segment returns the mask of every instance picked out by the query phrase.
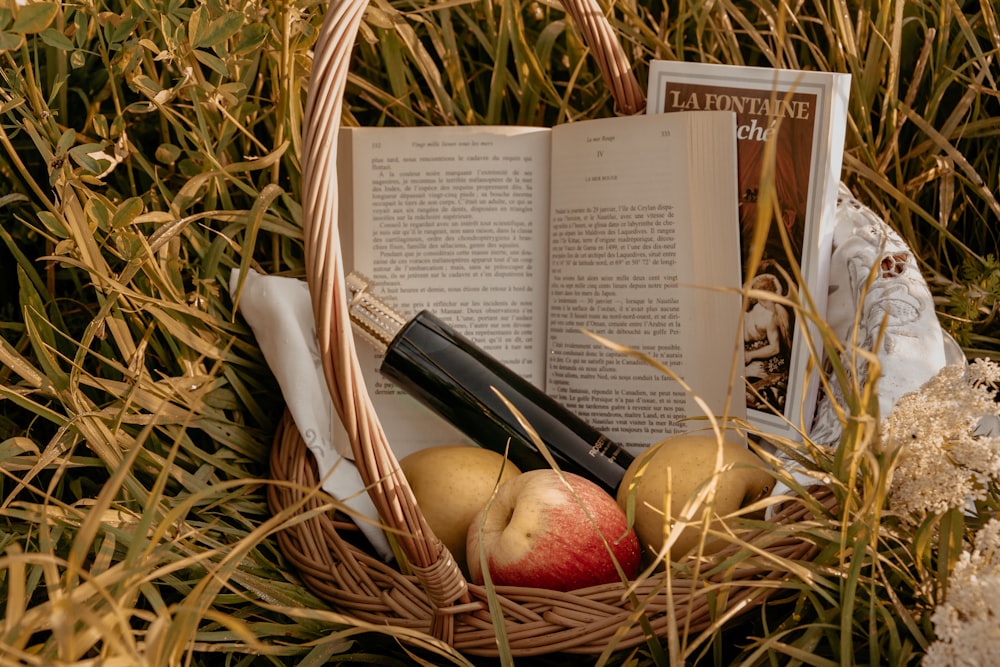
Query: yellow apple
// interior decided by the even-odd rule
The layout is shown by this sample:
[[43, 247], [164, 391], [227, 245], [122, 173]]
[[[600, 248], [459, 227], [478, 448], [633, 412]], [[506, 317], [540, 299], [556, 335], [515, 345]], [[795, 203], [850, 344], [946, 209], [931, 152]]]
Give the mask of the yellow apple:
[[440, 445], [419, 450], [408, 455], [400, 461], [400, 466], [409, 483], [419, 507], [429, 526], [461, 566], [466, 564], [466, 538], [469, 525], [474, 517], [486, 503], [498, 483], [513, 478], [521, 471], [500, 454], [474, 445]]
[[[627, 471], [617, 493], [617, 499], [621, 507], [627, 511], [630, 502], [634, 504], [634, 524], [641, 543], [652, 554], [658, 553], [675, 521], [682, 516], [684, 508], [719, 470], [718, 484], [714, 500], [706, 497], [706, 502], [688, 513], [684, 518], [697, 520], [703, 517], [705, 505], [711, 504], [712, 527], [718, 528], [725, 517], [770, 494], [775, 482], [766, 463], [743, 443], [728, 439], [722, 441], [722, 464], [718, 467], [719, 442], [714, 434], [686, 434], [670, 437], [652, 446], [636, 458]], [[669, 550], [671, 559], [676, 560], [691, 550], [700, 542], [705, 523], [685, 527]], [[726, 545], [725, 541], [706, 536], [705, 551], [710, 552]], [[669, 491], [670, 508], [665, 507]]]

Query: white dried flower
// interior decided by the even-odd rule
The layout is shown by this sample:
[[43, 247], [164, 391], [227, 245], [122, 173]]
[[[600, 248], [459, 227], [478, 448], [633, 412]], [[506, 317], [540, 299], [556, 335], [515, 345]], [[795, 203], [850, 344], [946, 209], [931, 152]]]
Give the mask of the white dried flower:
[[898, 464], [892, 472], [889, 505], [907, 523], [916, 523], [929, 514], [940, 514], [950, 509], [964, 507], [971, 501], [984, 499], [990, 481], [1000, 480], [1000, 434], [978, 430], [983, 418], [997, 415], [996, 387], [1000, 380], [1000, 366], [988, 360], [976, 360], [971, 365], [948, 365], [917, 391], [903, 396], [883, 424], [883, 445], [891, 451], [899, 451]]
[[932, 616], [936, 639], [929, 647], [923, 660], [923, 667], [988, 666], [1000, 664], [1000, 521], [991, 518], [977, 533], [973, 552], [964, 551], [950, 575], [947, 601], [937, 608]]
[[1000, 387], [1000, 365], [985, 359], [977, 359], [970, 363], [968, 370], [969, 377], [969, 381], [977, 385], [986, 385], [995, 388]]

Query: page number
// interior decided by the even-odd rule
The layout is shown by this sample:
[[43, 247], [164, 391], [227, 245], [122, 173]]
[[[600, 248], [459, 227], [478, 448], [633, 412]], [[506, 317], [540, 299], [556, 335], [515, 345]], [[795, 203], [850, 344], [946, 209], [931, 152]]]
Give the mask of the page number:
[[661, 130], [660, 135], [663, 138], [670, 137], [671, 135], [671, 131], [669, 130]]

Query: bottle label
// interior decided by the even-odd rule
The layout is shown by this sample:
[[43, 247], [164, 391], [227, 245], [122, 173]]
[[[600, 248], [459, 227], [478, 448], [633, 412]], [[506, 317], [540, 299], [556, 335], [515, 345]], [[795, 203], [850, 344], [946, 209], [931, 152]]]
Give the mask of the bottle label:
[[[602, 434], [592, 446], [588, 452], [590, 457], [595, 458], [599, 455], [607, 457], [607, 451], [613, 442], [603, 435]], [[612, 456], [611, 460], [613, 460]]]

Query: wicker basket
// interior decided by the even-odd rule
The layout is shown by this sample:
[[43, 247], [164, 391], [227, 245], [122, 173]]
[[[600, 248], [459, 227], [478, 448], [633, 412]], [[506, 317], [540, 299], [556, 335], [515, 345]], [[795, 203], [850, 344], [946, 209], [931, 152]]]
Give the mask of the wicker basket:
[[[291, 418], [286, 415], [276, 435], [271, 460], [273, 478], [289, 483], [270, 485], [269, 502], [274, 512], [302, 512], [300, 519], [278, 534], [280, 547], [307, 587], [345, 614], [381, 626], [389, 625], [427, 632], [469, 655], [497, 656], [499, 635], [504, 635], [512, 655], [523, 656], [564, 652], [600, 655], [610, 646], [624, 649], [646, 641], [646, 634], [692, 633], [753, 608], [779, 588], [775, 582], [790, 575], [780, 563], [811, 558], [816, 546], [791, 531], [765, 530], [748, 537], [758, 554], [771, 554], [773, 559], [744, 560], [745, 550], [724, 551], [710, 570], [686, 577], [661, 573], [639, 582], [632, 592], [622, 582], [567, 593], [503, 586], [495, 589], [502, 609], [503, 628], [496, 628], [485, 588], [468, 583], [450, 554], [428, 528], [401, 473], [372, 406], [357, 360], [347, 308], [337, 220], [336, 142], [350, 52], [368, 0], [332, 0], [316, 47], [304, 125], [303, 202], [307, 271], [320, 349], [332, 402], [347, 431], [359, 471], [384, 524], [395, 534], [411, 575], [369, 553], [351, 522], [317, 510], [321, 502], [307, 490], [320, 488], [315, 465]], [[594, 0], [568, 0], [563, 3], [596, 59], [621, 114], [641, 112], [645, 98], [605, 16]], [[831, 496], [824, 492], [823, 497], [787, 504], [774, 518], [775, 525], [791, 525], [806, 519]]]

